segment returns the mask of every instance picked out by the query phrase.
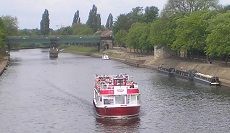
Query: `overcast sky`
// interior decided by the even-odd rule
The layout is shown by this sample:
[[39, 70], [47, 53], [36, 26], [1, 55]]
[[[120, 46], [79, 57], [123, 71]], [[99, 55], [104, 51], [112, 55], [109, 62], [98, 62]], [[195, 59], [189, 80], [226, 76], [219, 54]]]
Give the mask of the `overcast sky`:
[[[50, 17], [50, 27], [55, 29], [59, 28], [63, 26], [70, 26], [72, 22], [74, 14], [78, 9], [80, 13], [81, 22], [85, 23], [88, 18], [89, 10], [92, 9], [92, 5], [94, 4], [98, 7], [98, 12], [101, 16], [102, 24], [105, 25], [107, 17], [111, 12], [115, 20], [120, 14], [130, 12], [134, 8], [138, 6], [142, 7], [151, 6], [157, 6], [161, 11], [168, 0], [1, 0], [0, 7], [0, 16], [7, 15], [13, 16], [18, 18], [19, 26], [20, 30], [25, 28], [30, 29], [39, 28], [42, 15], [45, 9], [48, 9]], [[230, 5], [230, 0], [219, 0], [221, 5]]]

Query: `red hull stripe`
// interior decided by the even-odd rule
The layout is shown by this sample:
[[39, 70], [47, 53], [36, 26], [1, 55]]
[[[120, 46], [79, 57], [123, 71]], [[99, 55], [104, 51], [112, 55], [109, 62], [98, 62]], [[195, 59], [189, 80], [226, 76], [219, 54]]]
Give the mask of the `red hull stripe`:
[[[100, 94], [103, 95], [113, 95], [114, 94], [114, 90], [110, 90], [106, 89], [104, 90], [100, 90]], [[139, 93], [139, 89], [128, 89], [127, 92], [127, 94], [135, 94]]]
[[135, 116], [139, 114], [140, 110], [140, 106], [128, 107], [119, 107], [105, 108], [107, 107], [103, 108], [99, 108], [95, 106], [95, 103], [94, 105], [96, 110], [97, 114], [101, 116], [112, 117], [128, 116]]
[[100, 90], [100, 94], [104, 95], [108, 94], [106, 95], [110, 94], [113, 95], [114, 94], [114, 90], [108, 90], [104, 89], [106, 90]]
[[139, 93], [139, 89], [128, 89], [127, 92], [127, 94], [132, 94]]

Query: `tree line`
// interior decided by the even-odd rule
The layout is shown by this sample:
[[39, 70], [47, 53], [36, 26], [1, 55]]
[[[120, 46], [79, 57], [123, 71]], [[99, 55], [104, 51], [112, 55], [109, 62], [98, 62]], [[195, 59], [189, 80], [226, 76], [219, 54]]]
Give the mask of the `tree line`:
[[113, 31], [115, 38], [115, 42], [120, 46], [128, 47], [133, 49], [138, 52], [150, 52], [156, 47], [165, 47], [172, 50], [179, 56], [182, 52], [188, 57], [200, 56], [205, 56], [209, 59], [214, 58], [223, 58], [228, 61], [230, 54], [230, 6], [223, 7], [218, 4], [218, 0], [205, 0], [207, 1], [199, 0], [168, 0], [168, 1], [163, 10], [159, 15], [158, 8], [153, 6], [151, 7], [147, 7], [144, 9], [140, 7], [133, 8], [129, 13], [119, 15], [113, 27]]
[[49, 28], [50, 21], [49, 18], [49, 13], [47, 9], [45, 9], [44, 13], [43, 13], [41, 22], [40, 23], [40, 30], [42, 35], [47, 35], [51, 34], [58, 35], [90, 35], [95, 33], [96, 31], [101, 30], [108, 29], [112, 29], [113, 19], [113, 17], [111, 13], [109, 14], [105, 27], [101, 24], [101, 17], [99, 13], [97, 12], [97, 8], [94, 4], [92, 8], [89, 12], [88, 19], [86, 23], [85, 24], [81, 22], [79, 9], [76, 11], [73, 18], [72, 25], [70, 26], [62, 27], [55, 31]]
[[115, 22], [113, 21], [113, 17], [111, 13], [109, 15], [105, 27], [101, 24], [101, 19], [100, 15], [97, 11], [95, 4], [89, 12], [88, 19], [85, 24], [81, 22], [79, 10], [75, 12], [71, 26], [62, 27], [56, 30], [50, 29], [49, 11], [46, 9], [42, 15], [42, 18], [40, 24], [40, 29], [28, 29], [18, 30], [17, 21], [17, 17], [5, 16], [0, 17], [0, 48], [5, 46], [5, 37], [11, 35], [29, 35], [27, 36], [36, 35], [86, 35], [93, 34], [99, 30], [108, 29], [113, 30], [114, 38], [117, 45], [131, 48], [138, 52], [151, 52], [156, 47], [167, 47], [179, 55], [182, 51], [189, 57], [193, 57], [197, 55], [203, 56], [207, 56], [208, 58], [219, 57], [223, 58], [227, 61], [230, 55], [230, 42], [229, 38], [230, 24], [230, 5], [224, 7], [218, 4], [218, 0], [169, 0], [160, 14], [158, 8], [154, 6], [144, 7], [138, 7], [134, 8], [128, 13], [121, 14], [117, 17]]

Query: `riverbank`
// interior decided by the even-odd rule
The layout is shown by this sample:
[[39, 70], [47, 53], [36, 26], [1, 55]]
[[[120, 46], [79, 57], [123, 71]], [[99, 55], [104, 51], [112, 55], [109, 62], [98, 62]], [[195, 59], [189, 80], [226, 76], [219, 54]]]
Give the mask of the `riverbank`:
[[196, 70], [201, 73], [210, 75], [217, 76], [219, 77], [222, 85], [225, 86], [230, 87], [230, 67], [226, 66], [222, 64], [213, 62], [212, 64], [207, 63], [205, 62], [191, 61], [174, 58], [156, 58], [152, 55], [140, 55], [132, 53], [127, 52], [126, 50], [119, 49], [116, 49], [112, 50], [108, 50], [103, 52], [107, 54], [108, 54], [110, 58], [121, 61], [122, 62], [139, 67], [143, 67], [151, 69], [157, 70], [157, 67], [163, 64], [168, 67], [172, 67], [176, 69], [187, 70]]
[[102, 54], [107, 54], [111, 59], [115, 60], [131, 65], [138, 67], [142, 67], [157, 70], [157, 67], [163, 64], [164, 64], [164, 66], [172, 67], [178, 69], [186, 70], [190, 70], [194, 69], [202, 73], [219, 77], [222, 85], [225, 86], [230, 87], [230, 67], [225, 66], [222, 64], [216, 63], [214, 62], [211, 64], [205, 62], [191, 61], [173, 58], [156, 58], [152, 55], [145, 55], [137, 54], [129, 52], [125, 49], [117, 48], [113, 49], [109, 50], [103, 51], [103, 53], [94, 52], [90, 52], [72, 51], [68, 50], [65, 52], [70, 52], [72, 53], [85, 55], [102, 58]]
[[5, 71], [8, 64], [9, 58], [7, 57], [4, 57], [0, 58], [0, 77], [4, 71], [4, 69]]

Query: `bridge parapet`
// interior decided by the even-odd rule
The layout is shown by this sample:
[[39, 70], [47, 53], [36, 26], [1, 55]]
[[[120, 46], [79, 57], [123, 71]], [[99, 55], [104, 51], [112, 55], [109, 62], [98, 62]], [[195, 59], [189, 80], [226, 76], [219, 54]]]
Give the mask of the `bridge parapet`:
[[8, 43], [11, 44], [16, 45], [14, 44], [29, 43], [51, 43], [51, 40], [57, 39], [56, 40], [59, 44], [74, 43], [79, 43], [84, 44], [82, 43], [91, 44], [95, 44], [100, 43], [100, 36], [73, 36], [69, 35], [67, 36], [8, 36], [7, 39]]

